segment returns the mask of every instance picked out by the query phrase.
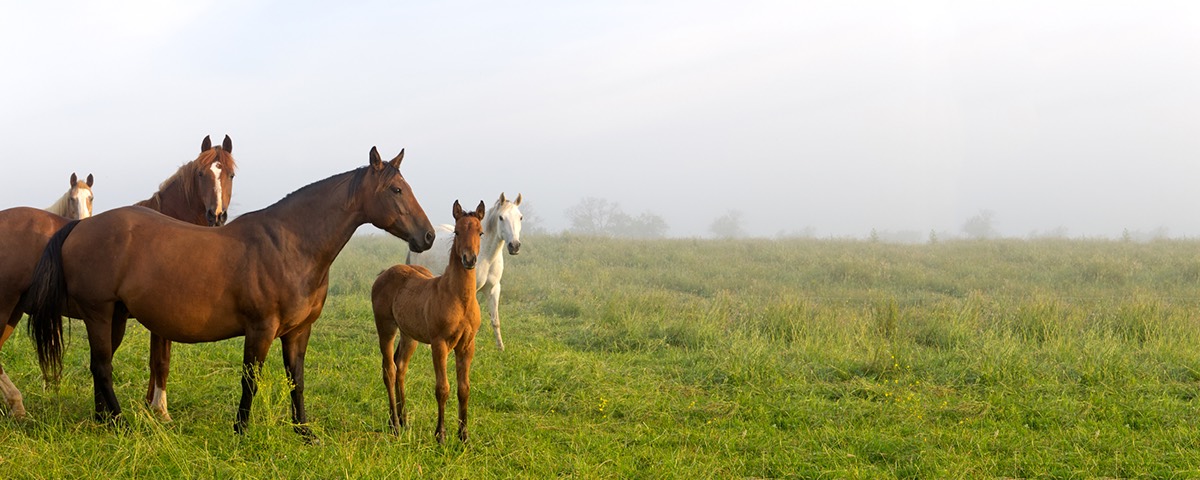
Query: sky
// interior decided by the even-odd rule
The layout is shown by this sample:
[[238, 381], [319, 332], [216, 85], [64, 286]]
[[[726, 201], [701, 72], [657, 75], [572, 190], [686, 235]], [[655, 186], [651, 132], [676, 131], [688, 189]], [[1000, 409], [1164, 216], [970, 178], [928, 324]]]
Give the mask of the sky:
[[70, 173], [94, 174], [97, 213], [147, 198], [178, 166], [196, 157], [202, 137], [230, 135], [239, 165], [230, 216], [263, 208], [304, 185], [366, 164], [372, 145], [388, 158], [406, 148], [402, 170], [433, 223], [448, 223], [454, 199], [469, 203], [522, 193], [530, 216], [551, 232], [569, 227], [565, 211], [589, 196], [615, 202], [630, 216], [650, 212], [666, 219], [672, 236], [707, 237], [714, 218], [741, 211], [745, 232], [764, 237], [803, 231], [831, 237], [864, 237], [872, 231], [961, 234], [965, 220], [987, 209], [1001, 235], [1020, 237], [1063, 228], [1072, 237], [1119, 237], [1123, 231], [1169, 231], [1171, 236], [1200, 238], [1200, 2], [1184, 1], [533, 1], [360, 2], [193, 1], [34, 2], [0, 0], [0, 201], [0, 207], [49, 205], [65, 191]]

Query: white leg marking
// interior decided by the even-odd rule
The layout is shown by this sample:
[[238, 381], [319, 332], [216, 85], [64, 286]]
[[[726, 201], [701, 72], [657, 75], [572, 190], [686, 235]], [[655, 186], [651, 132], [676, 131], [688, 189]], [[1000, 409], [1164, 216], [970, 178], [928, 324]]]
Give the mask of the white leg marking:
[[160, 414], [163, 420], [167, 422], [171, 422], [171, 418], [168, 412], [166, 391], [156, 386], [154, 390], [153, 399], [150, 406], [152, 410]]
[[26, 411], [23, 405], [23, 398], [21, 393], [11, 381], [5, 372], [4, 373], [0, 375], [0, 388], [3, 392], [5, 400], [9, 407], [11, 415], [15, 418], [24, 418], [26, 415]]

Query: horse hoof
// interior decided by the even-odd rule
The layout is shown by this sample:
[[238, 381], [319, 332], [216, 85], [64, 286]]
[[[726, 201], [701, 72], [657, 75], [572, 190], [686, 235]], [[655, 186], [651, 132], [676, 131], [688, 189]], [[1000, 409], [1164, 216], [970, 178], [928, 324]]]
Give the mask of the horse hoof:
[[464, 443], [468, 441], [468, 434], [466, 430], [460, 430], [459, 433], [459, 437], [460, 441]]
[[233, 425], [234, 433], [240, 436], [244, 436], [246, 429], [246, 425], [240, 422], [238, 422]]
[[320, 445], [321, 441], [312, 431], [310, 427], [306, 426], [296, 426], [294, 428], [295, 432], [301, 436], [303, 441], [307, 445]]

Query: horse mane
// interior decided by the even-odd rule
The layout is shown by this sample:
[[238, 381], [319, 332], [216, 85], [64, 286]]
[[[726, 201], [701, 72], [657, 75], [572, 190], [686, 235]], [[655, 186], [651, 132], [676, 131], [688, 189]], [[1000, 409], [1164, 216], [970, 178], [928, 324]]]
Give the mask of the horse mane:
[[65, 216], [66, 212], [66, 204], [70, 196], [71, 189], [69, 189], [54, 203], [50, 206], [45, 209], [47, 211], [55, 214], [61, 216]]
[[[313, 182], [288, 194], [275, 204], [282, 204], [297, 197], [307, 196], [309, 191], [319, 188], [332, 188], [346, 183], [350, 183], [347, 189], [347, 200], [352, 199], [359, 189], [364, 181], [369, 170], [369, 165], [349, 171], [333, 175], [324, 179]], [[396, 175], [400, 175], [399, 170], [385, 164], [384, 174], [388, 176], [380, 183], [385, 183]]]
[[222, 168], [233, 172], [237, 170], [237, 165], [232, 155], [226, 152], [220, 147], [215, 147], [200, 153], [197, 158], [180, 166], [178, 170], [160, 184], [158, 189], [146, 203], [152, 202], [160, 198], [162, 193], [173, 185], [177, 183], [185, 199], [189, 201], [194, 192], [195, 184], [191, 179], [200, 173], [211, 168], [213, 163], [220, 163]]
[[498, 198], [491, 209], [488, 209], [482, 222], [483, 230], [485, 235], [489, 235], [496, 234], [499, 224], [498, 219], [500, 207], [502, 207], [504, 203], [511, 203], [506, 201], [503, 202]]

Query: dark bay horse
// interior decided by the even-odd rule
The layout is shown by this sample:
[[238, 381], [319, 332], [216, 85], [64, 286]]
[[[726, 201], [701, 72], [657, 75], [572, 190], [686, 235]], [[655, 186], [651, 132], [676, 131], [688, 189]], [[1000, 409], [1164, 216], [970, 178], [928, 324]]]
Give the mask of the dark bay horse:
[[[0, 336], [0, 349], [9, 338], [22, 317], [21, 298], [30, 285], [35, 267], [51, 236], [67, 224], [70, 219], [38, 209], [18, 207], [0, 211], [0, 315], [7, 314], [7, 321]], [[164, 182], [150, 199], [139, 203], [179, 219], [203, 225], [210, 225], [205, 212], [217, 212], [214, 217], [224, 215], [223, 205], [227, 205], [232, 191], [232, 179], [236, 165], [230, 153], [233, 147], [227, 135], [222, 146], [213, 148], [209, 137], [205, 137], [198, 157], [182, 166]], [[20, 419], [26, 415], [22, 395], [0, 365], [0, 391], [4, 396], [11, 415]], [[162, 365], [164, 383], [167, 357], [161, 354], [151, 356], [151, 371], [155, 371], [155, 366]], [[219, 166], [220, 175], [214, 175], [215, 166]], [[67, 311], [68, 316], [78, 316], [72, 311]], [[154, 379], [152, 375], [150, 386], [153, 391]], [[223, 195], [215, 195], [218, 187]], [[93, 183], [90, 175], [86, 184]], [[165, 396], [162, 411], [165, 415]]]
[[[474, 212], [465, 213], [457, 201], [453, 204], [453, 215], [456, 222], [449, 262], [442, 276], [435, 277], [424, 266], [396, 265], [380, 274], [372, 287], [372, 304], [382, 358], [382, 375], [389, 402], [390, 418], [393, 433], [397, 434], [406, 422], [405, 403], [405, 379], [409, 362], [418, 342], [431, 345], [436, 382], [435, 394], [438, 405], [438, 417], [435, 432], [437, 443], [444, 443], [444, 412], [449, 393], [446, 365], [450, 348], [455, 352], [459, 426], [458, 435], [461, 441], [467, 441], [467, 405], [469, 397], [469, 372], [475, 349], [475, 337], [480, 326], [480, 310], [476, 295], [476, 267], [483, 230], [481, 223], [485, 216], [485, 207], [482, 200]], [[393, 343], [399, 332], [399, 347], [393, 351]]]
[[281, 338], [284, 366], [292, 385], [292, 417], [297, 432], [312, 441], [304, 405], [304, 359], [312, 326], [321, 313], [327, 295], [329, 267], [359, 226], [369, 223], [407, 241], [413, 251], [427, 250], [436, 234], [399, 169], [404, 152], [389, 162], [382, 161], [376, 149], [371, 148], [369, 165], [306, 186], [267, 208], [242, 215], [220, 228], [204, 228], [180, 222], [139, 207], [118, 208], [68, 225], [54, 235], [39, 262], [30, 291], [33, 306], [30, 325], [43, 373], [52, 378], [61, 370], [62, 306], [66, 303], [77, 307], [88, 331], [97, 418], [115, 418], [121, 411], [112, 386], [112, 355], [120, 342], [114, 342], [113, 332], [125, 318], [113, 315], [121, 306], [152, 333], [173, 342], [198, 343], [245, 336], [241, 394], [234, 430], [239, 433], [246, 431], [260, 368], [275, 338]]

